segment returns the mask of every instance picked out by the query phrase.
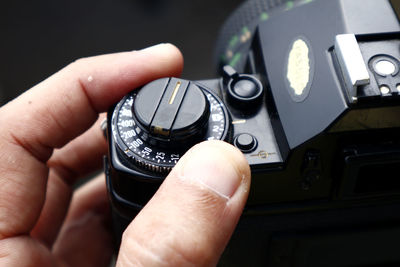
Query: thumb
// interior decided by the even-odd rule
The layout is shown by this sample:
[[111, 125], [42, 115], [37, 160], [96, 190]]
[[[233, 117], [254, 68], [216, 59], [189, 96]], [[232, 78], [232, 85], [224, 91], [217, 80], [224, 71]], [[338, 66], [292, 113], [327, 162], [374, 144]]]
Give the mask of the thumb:
[[118, 267], [135, 266], [184, 266], [188, 265], [203, 266], [216, 265], [220, 256], [229, 240], [241, 214], [247, 198], [250, 184], [250, 169], [246, 160], [241, 152], [229, 144], [219, 141], [208, 141], [196, 145], [185, 154], [168, 176], [158, 191], [127, 228], [123, 236], [117, 263]]

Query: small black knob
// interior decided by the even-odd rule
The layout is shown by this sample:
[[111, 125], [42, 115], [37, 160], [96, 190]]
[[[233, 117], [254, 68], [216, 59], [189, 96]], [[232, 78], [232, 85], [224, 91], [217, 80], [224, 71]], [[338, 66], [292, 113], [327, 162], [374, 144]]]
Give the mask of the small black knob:
[[229, 66], [225, 66], [223, 69], [223, 81], [226, 86], [227, 90], [227, 98], [231, 105], [237, 108], [247, 109], [251, 109], [256, 108], [262, 99], [263, 93], [263, 87], [261, 83], [258, 79], [253, 76], [244, 74], [238, 74], [233, 68]]
[[234, 140], [234, 145], [242, 151], [242, 152], [247, 153], [253, 151], [257, 146], [257, 141], [255, 137], [251, 135], [246, 133], [242, 133], [242, 134], [237, 135]]
[[201, 89], [195, 84], [186, 80], [174, 78], [165, 78], [150, 83], [143, 87], [137, 95], [132, 109], [133, 117], [140, 129], [142, 130], [140, 134], [142, 138], [154, 144], [160, 144], [164, 146], [190, 145], [203, 135], [207, 128], [207, 124], [209, 117], [209, 103]]

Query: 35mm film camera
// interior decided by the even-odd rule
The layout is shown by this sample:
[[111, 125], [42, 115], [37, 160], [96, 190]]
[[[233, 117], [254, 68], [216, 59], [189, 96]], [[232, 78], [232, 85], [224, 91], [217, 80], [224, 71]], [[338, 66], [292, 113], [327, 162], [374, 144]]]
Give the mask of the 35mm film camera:
[[225, 24], [216, 49], [222, 77], [217, 79], [193, 81], [176, 78], [166, 78], [154, 81], [127, 95], [109, 112], [107, 130], [109, 153], [105, 161], [107, 184], [112, 205], [115, 232], [118, 238], [127, 225], [154, 194], [166, 175], [190, 146], [203, 140], [219, 139], [232, 143], [244, 153], [252, 169], [252, 186], [247, 206], [238, 227], [221, 260], [221, 265], [238, 266], [388, 266], [400, 262], [400, 174], [400, 23], [396, 12], [399, 4], [394, 0], [319, 0], [283, 1], [249, 0], [242, 5]]

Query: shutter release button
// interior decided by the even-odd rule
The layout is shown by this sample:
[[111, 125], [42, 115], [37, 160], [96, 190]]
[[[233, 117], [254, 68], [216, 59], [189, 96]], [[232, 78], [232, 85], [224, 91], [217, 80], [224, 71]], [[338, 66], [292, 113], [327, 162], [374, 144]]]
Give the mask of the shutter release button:
[[263, 86], [259, 80], [255, 77], [250, 75], [244, 74], [238, 74], [233, 68], [229, 66], [225, 66], [223, 69], [223, 82], [226, 87], [227, 91], [227, 98], [231, 105], [237, 108], [245, 110], [251, 110], [258, 107], [261, 102], [264, 90]]

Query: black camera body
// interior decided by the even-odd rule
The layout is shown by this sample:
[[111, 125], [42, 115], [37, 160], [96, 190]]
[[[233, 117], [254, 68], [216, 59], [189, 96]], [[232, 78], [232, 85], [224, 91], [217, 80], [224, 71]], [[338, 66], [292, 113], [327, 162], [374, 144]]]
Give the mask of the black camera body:
[[[384, 0], [310, 0], [304, 1], [276, 1], [277, 7], [259, 11], [247, 25], [243, 25], [220, 46], [222, 78], [197, 81], [169, 78], [154, 81], [129, 94], [109, 111], [107, 133], [109, 153], [105, 161], [107, 185], [112, 206], [115, 233], [118, 240], [124, 229], [153, 195], [169, 171], [190, 146], [202, 140], [220, 139], [232, 143], [243, 152], [251, 167], [252, 181], [248, 202], [241, 220], [221, 260], [221, 265], [238, 266], [386, 266], [400, 262], [397, 242], [400, 238], [400, 117], [400, 24], [395, 11], [397, 3]], [[241, 8], [254, 7], [262, 1], [249, 0]]]

